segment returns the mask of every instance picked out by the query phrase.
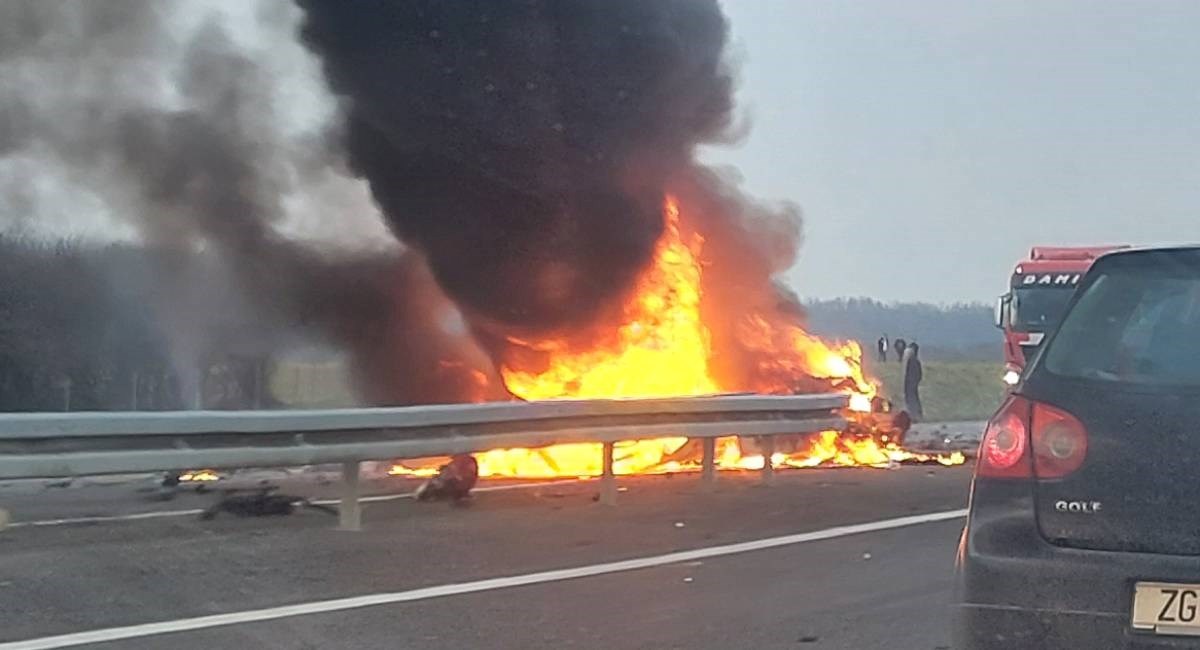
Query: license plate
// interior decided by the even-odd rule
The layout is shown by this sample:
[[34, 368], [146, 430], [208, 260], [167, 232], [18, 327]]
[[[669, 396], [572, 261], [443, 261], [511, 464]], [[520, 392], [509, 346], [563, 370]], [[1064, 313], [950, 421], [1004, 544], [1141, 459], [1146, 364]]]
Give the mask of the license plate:
[[1147, 582], [1138, 582], [1135, 587], [1132, 617], [1132, 627], [1136, 629], [1151, 630], [1159, 634], [1186, 635], [1200, 635], [1200, 584], [1182, 584]]

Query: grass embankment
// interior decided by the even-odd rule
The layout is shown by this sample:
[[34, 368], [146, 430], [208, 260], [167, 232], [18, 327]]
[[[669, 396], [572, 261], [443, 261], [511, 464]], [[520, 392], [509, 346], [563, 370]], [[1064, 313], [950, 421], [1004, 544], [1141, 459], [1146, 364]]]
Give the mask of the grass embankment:
[[[1001, 362], [973, 361], [923, 361], [923, 380], [919, 388], [926, 421], [984, 420], [991, 416], [1003, 399], [1005, 392], [1001, 379], [1004, 367]], [[882, 393], [898, 407], [903, 407], [902, 365], [890, 360], [886, 365], [870, 361], [867, 369], [870, 374], [882, 383]]]

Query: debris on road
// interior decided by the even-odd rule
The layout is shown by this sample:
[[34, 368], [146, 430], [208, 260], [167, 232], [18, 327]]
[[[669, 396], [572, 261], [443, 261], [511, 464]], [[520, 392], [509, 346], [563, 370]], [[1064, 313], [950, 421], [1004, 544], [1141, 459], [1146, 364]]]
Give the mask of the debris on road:
[[674, 523], [674, 527], [677, 528], [683, 528], [685, 527], [685, 523], [681, 521], [679, 521]]
[[479, 475], [478, 464], [475, 458], [469, 454], [460, 454], [452, 458], [449, 463], [439, 468], [437, 475], [429, 479], [418, 488], [414, 494], [418, 501], [449, 499], [456, 503], [460, 502], [469, 497], [470, 491], [475, 487]]
[[252, 491], [232, 490], [225, 491], [219, 500], [201, 513], [200, 518], [204, 520], [211, 520], [222, 512], [241, 517], [254, 517], [290, 515], [299, 507], [309, 508], [337, 516], [336, 508], [314, 503], [303, 497], [274, 493], [279, 488], [272, 486], [267, 486]]

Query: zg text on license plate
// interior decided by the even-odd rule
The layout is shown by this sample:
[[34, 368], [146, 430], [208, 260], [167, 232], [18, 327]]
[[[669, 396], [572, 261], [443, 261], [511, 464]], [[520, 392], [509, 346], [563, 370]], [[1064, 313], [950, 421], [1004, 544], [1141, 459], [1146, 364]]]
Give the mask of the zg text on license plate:
[[1132, 628], [1151, 631], [1161, 634], [1190, 635], [1200, 635], [1200, 584], [1182, 584], [1147, 582], [1140, 582], [1135, 585], [1132, 618]]

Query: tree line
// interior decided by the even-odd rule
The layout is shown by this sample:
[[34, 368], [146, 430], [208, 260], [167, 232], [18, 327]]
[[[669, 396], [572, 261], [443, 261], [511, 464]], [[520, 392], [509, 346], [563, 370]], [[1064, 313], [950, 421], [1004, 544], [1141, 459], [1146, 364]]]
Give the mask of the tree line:
[[917, 302], [887, 303], [869, 298], [838, 298], [805, 301], [809, 327], [815, 334], [828, 337], [859, 340], [868, 352], [874, 349], [876, 340], [885, 333], [893, 340], [897, 337], [920, 342], [923, 357], [930, 359], [998, 360], [1002, 358], [1001, 337], [993, 325], [992, 307], [981, 303], [959, 303], [944, 305]]
[[[51, 242], [8, 236], [0, 238], [0, 411], [119, 410], [155, 410], [189, 408], [245, 408], [266, 401], [263, 382], [266, 360], [263, 355], [206, 347], [202, 341], [220, 338], [235, 342], [251, 331], [255, 323], [216, 320], [221, 333], [206, 333], [195, 350], [177, 351], [163, 334], [168, 319], [182, 317], [159, 282], [165, 269], [198, 263], [198, 259], [183, 259], [167, 252], [120, 244], [97, 246], [71, 241]], [[214, 326], [210, 313], [197, 330]], [[220, 274], [200, 273], [211, 281]], [[236, 313], [216, 307], [217, 312]]]

